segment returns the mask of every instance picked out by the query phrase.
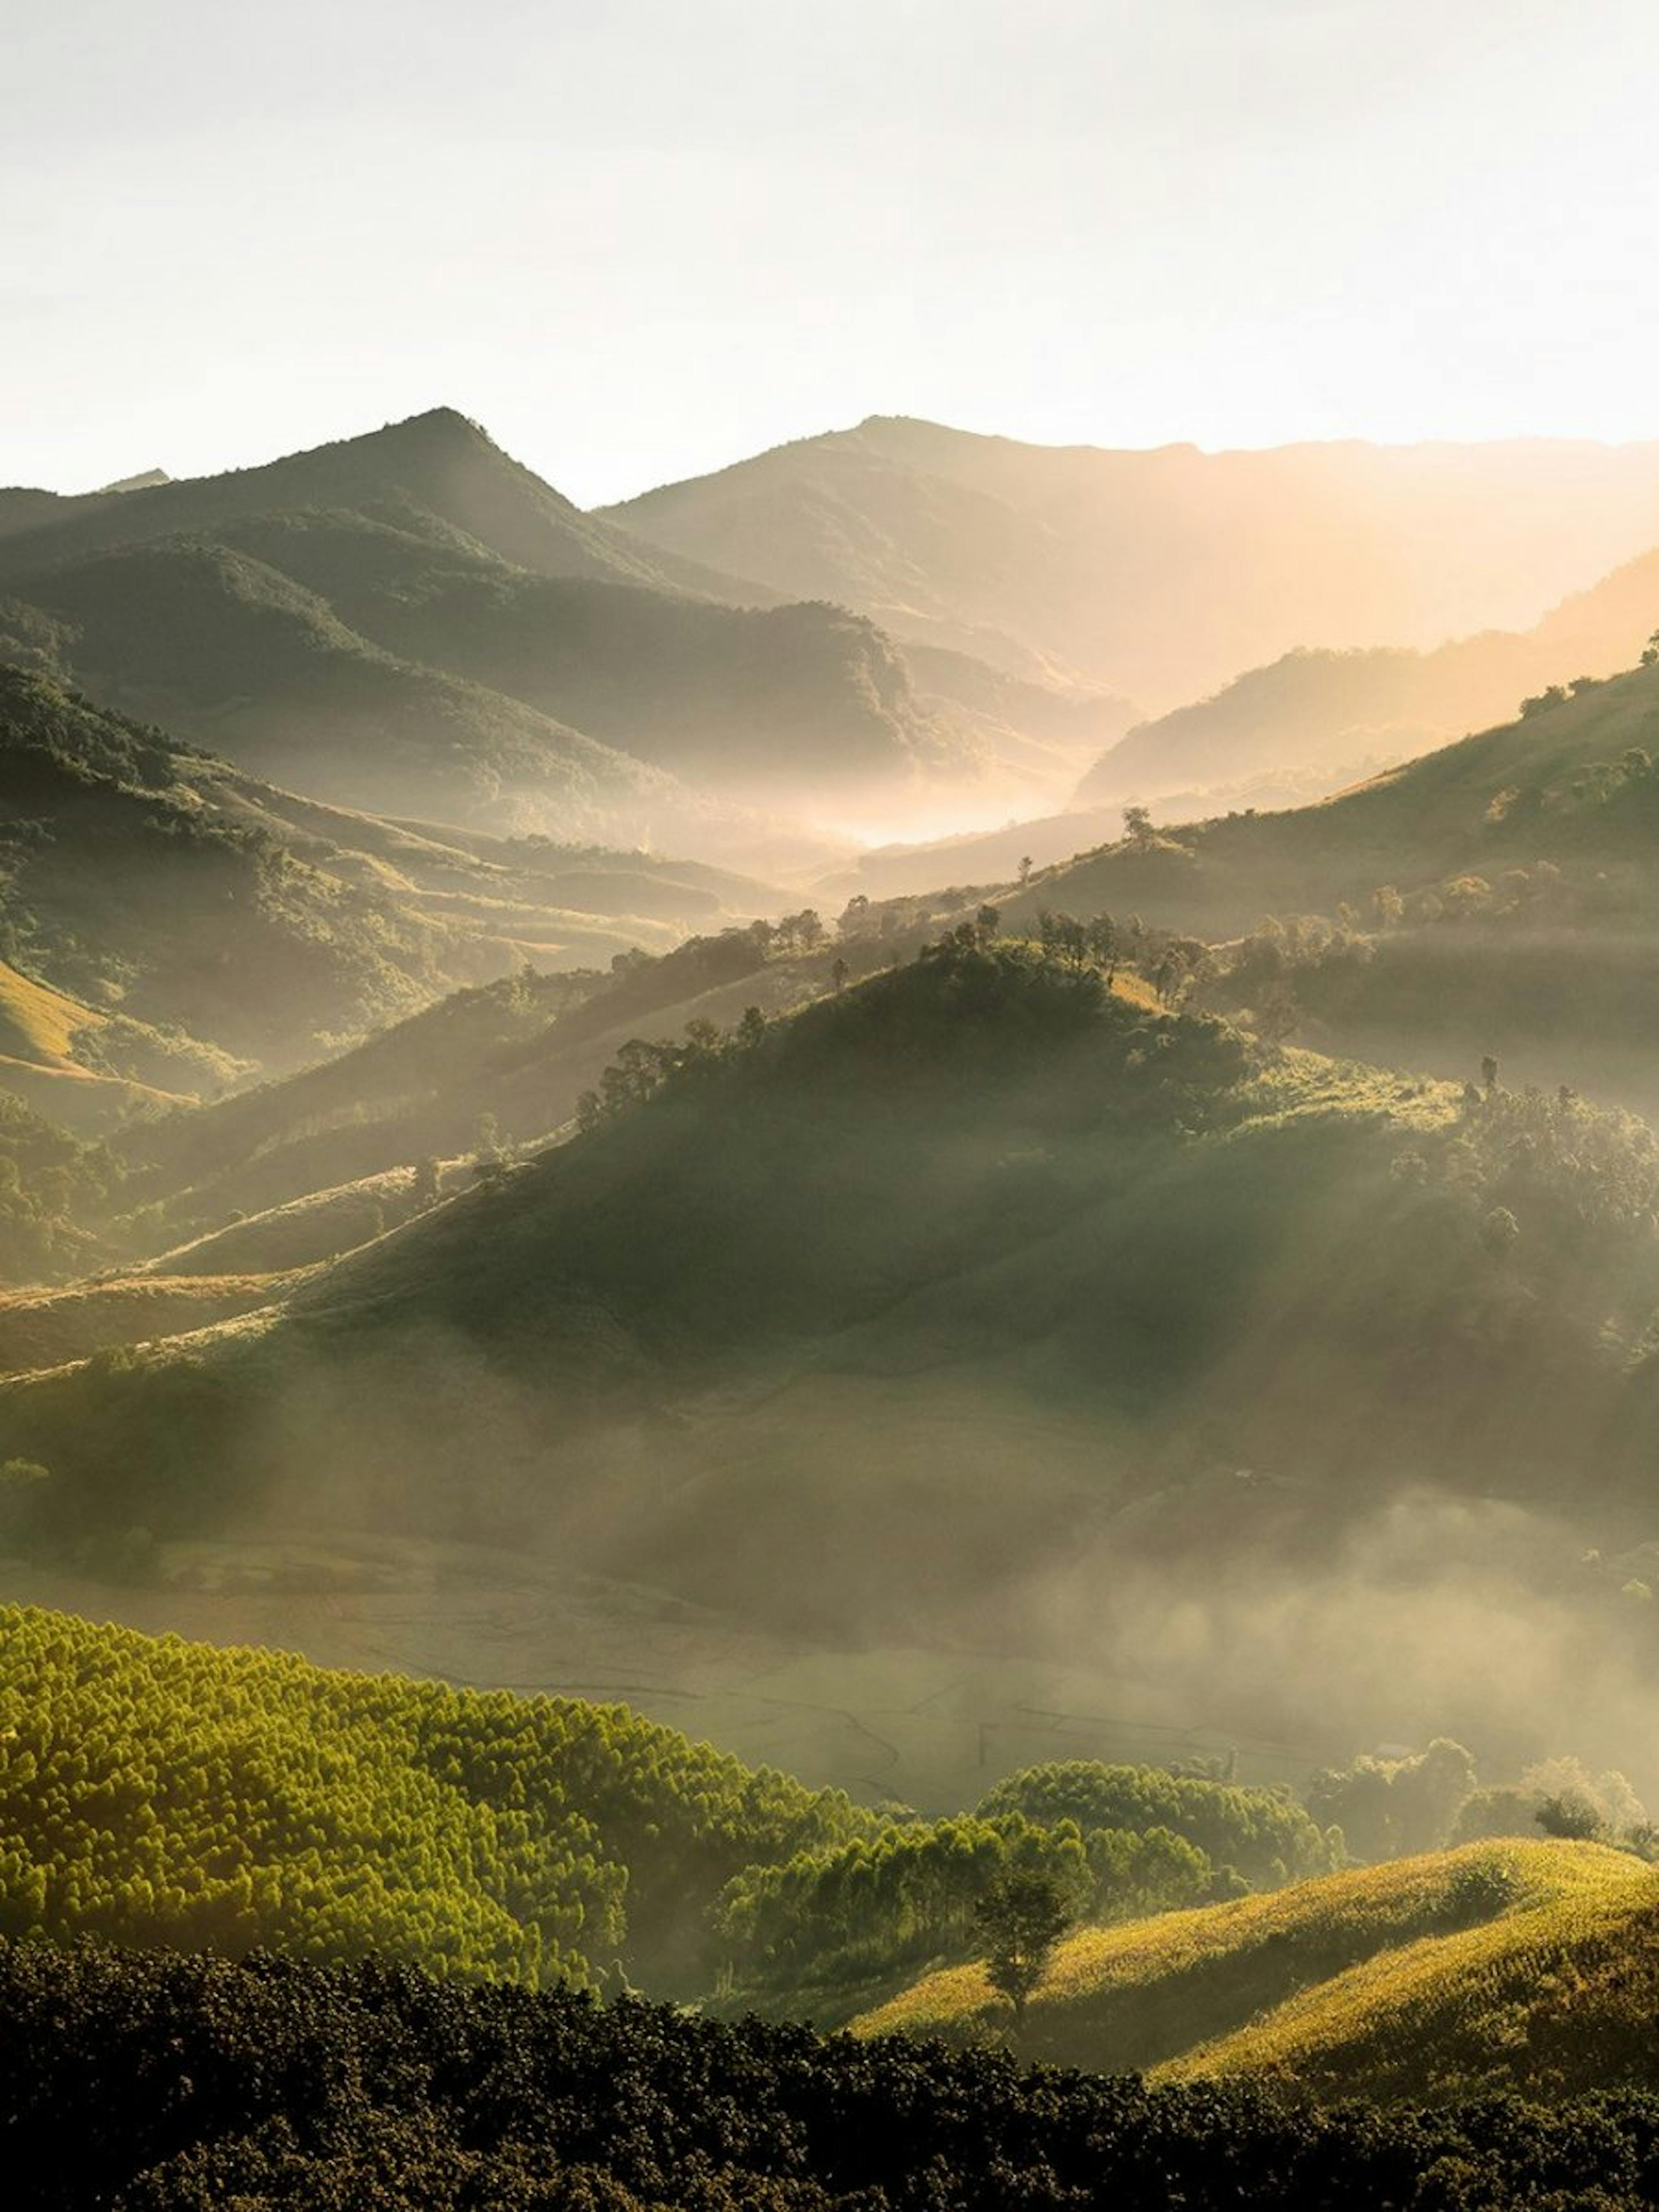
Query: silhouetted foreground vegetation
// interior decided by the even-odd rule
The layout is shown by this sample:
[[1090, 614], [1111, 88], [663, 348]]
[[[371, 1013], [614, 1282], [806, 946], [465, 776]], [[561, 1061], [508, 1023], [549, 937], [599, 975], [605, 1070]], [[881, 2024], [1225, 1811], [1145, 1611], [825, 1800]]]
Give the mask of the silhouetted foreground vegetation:
[[1651, 2203], [1659, 2187], [1659, 2098], [1634, 2092], [1546, 2109], [1502, 2098], [1440, 2111], [1348, 2106], [1316, 2113], [1241, 2088], [1168, 2088], [1043, 2069], [1023, 2075], [1000, 2053], [948, 2054], [939, 2044], [825, 2042], [799, 2027], [724, 2026], [629, 2000], [603, 2009], [586, 1996], [441, 1984], [377, 1961], [329, 1969], [264, 1955], [244, 1962], [26, 1944], [0, 1946], [0, 2076], [6, 2083], [9, 2201], [21, 2212], [104, 2203], [127, 2212], [219, 2212], [219, 2208], [491, 2208], [493, 2212], [1006, 2212], [1006, 2208], [1404, 2207], [1610, 2212]]

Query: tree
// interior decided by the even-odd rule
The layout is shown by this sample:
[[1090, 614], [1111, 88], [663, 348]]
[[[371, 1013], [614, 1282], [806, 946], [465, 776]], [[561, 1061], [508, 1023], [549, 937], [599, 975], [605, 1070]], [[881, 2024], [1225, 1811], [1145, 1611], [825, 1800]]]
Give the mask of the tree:
[[1606, 1837], [1607, 1826], [1598, 1806], [1584, 1793], [1571, 1789], [1544, 1798], [1535, 1810], [1536, 1823], [1551, 1837], [1582, 1840], [1595, 1840]]
[[985, 1946], [985, 1971], [991, 1987], [1008, 2002], [1013, 2011], [1015, 2035], [1022, 2033], [1027, 2002], [1045, 1973], [1055, 1948], [1072, 1922], [1056, 1881], [1043, 1872], [1028, 1869], [1013, 1871], [1000, 1879], [975, 1905], [975, 1921]]
[[430, 1156], [424, 1156], [416, 1163], [411, 1173], [411, 1195], [415, 1205], [423, 1209], [435, 1203], [440, 1194], [440, 1176], [437, 1161]]
[[1019, 857], [1018, 864], [1018, 879], [1022, 887], [1028, 884], [1033, 869], [1034, 862], [1032, 857], [1029, 854]]
[[1123, 809], [1123, 827], [1125, 839], [1136, 848], [1144, 848], [1152, 843], [1154, 835], [1150, 810], [1145, 805], [1129, 805]]

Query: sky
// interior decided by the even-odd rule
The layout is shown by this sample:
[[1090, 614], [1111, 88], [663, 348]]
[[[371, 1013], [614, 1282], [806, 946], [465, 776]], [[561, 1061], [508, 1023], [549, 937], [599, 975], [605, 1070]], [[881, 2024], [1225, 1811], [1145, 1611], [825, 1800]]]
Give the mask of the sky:
[[459, 408], [573, 498], [594, 504], [875, 413], [914, 415], [1046, 443], [1265, 446], [1310, 437], [1659, 436], [1657, 10], [1649, 0], [289, 0], [281, 8], [230, 0], [35, 0], [8, 21], [6, 127], [0, 137], [0, 482], [80, 490], [157, 465], [181, 476], [251, 463], [444, 404]]

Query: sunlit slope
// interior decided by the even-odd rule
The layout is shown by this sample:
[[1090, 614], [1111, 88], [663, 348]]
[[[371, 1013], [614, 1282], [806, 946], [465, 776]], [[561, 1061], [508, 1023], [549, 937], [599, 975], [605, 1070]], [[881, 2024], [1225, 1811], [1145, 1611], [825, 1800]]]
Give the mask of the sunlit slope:
[[[1279, 1893], [1073, 1935], [1063, 1943], [1030, 2005], [1026, 2055], [1100, 2071], [1154, 2070], [1159, 2079], [1282, 2079], [1305, 2094], [1396, 2098], [1515, 2086], [1534, 2095], [1659, 2080], [1649, 2027], [1659, 1985], [1659, 1873], [1631, 1855], [1594, 1844], [1543, 1841], [1480, 1844], [1301, 1883]], [[970, 2037], [1006, 2020], [977, 1965], [933, 1975], [856, 2022], [857, 2031]]]
[[[1022, 945], [952, 945], [740, 1038], [702, 1047], [656, 1096], [385, 1236], [308, 1281], [262, 1342], [196, 1371], [161, 1369], [79, 1401], [75, 1381], [4, 1396], [0, 1441], [101, 1497], [113, 1453], [128, 1493], [179, 1532], [299, 1483], [318, 1510], [367, 1486], [401, 1526], [546, 1529], [616, 1572], [667, 1581], [708, 1601], [891, 1627], [985, 1602], [1048, 1607], [1085, 1559], [1256, 1554], [1282, 1572], [1413, 1479], [1465, 1493], [1607, 1498], [1638, 1477], [1654, 1416], [1646, 1326], [1659, 1297], [1648, 1219], [1658, 1166], [1651, 1137], [1572, 1103], [1461, 1103], [1456, 1093], [1297, 1053], [1254, 1061], [1237, 1037]], [[1588, 1160], [1609, 1204], [1588, 1228], [1574, 1210]], [[1039, 1418], [1069, 1432], [1064, 1445], [1021, 1446], [1022, 1426]]]
[[1379, 885], [1410, 891], [1464, 873], [1492, 875], [1547, 860], [1569, 874], [1602, 872], [1599, 902], [1589, 911], [1614, 920], [1626, 909], [1650, 921], [1659, 904], [1659, 781], [1632, 769], [1632, 756], [1659, 749], [1659, 667], [1638, 669], [1437, 751], [1321, 804], [1275, 814], [1237, 814], [1149, 840], [1121, 842], [1045, 872], [1008, 902], [1020, 915], [1045, 906], [1076, 913], [1139, 913], [1150, 921], [1223, 937], [1252, 927], [1263, 914], [1328, 913], [1345, 902], [1367, 915]]
[[1569, 600], [1524, 633], [1490, 631], [1423, 653], [1395, 647], [1349, 651], [1299, 649], [1266, 666], [1249, 670], [1217, 693], [1137, 727], [1103, 754], [1079, 787], [1077, 799], [1085, 805], [1243, 784], [1249, 779], [1315, 770], [1350, 781], [1516, 714], [1524, 697], [1582, 677], [1603, 678], [1634, 664], [1659, 617], [1659, 554], [1648, 553]]

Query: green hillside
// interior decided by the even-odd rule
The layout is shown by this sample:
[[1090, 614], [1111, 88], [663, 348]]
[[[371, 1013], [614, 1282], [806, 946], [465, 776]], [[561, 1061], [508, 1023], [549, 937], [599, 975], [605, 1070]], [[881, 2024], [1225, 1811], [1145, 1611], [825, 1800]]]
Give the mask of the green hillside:
[[1006, 900], [1012, 913], [1128, 914], [1220, 943], [1200, 1000], [1318, 1046], [1459, 1077], [1495, 1054], [1510, 1079], [1552, 1089], [1563, 1082], [1650, 1114], [1659, 1103], [1644, 1040], [1646, 1012], [1659, 1004], [1659, 879], [1655, 879], [1652, 758], [1659, 736], [1659, 666], [1536, 695], [1519, 720], [1444, 748], [1322, 804], [1279, 814], [1237, 813], [1181, 830], [1135, 835], [1040, 873]]
[[17, 591], [64, 629], [57, 672], [113, 707], [161, 720], [270, 779], [336, 804], [437, 817], [502, 819], [517, 803], [534, 827], [556, 825], [565, 837], [616, 834], [690, 805], [659, 774], [515, 700], [401, 659], [352, 633], [323, 601], [262, 562], [205, 541], [168, 540], [98, 556], [18, 582]]
[[613, 1706], [472, 1692], [389, 1676], [331, 1674], [283, 1654], [160, 1641], [60, 1613], [0, 1607], [0, 1935], [103, 1938], [241, 1954], [265, 1946], [319, 1959], [380, 1955], [473, 1977], [585, 1983], [626, 1965], [662, 1988], [702, 1971], [702, 1917], [723, 1884], [748, 1864], [843, 1840], [869, 1823], [844, 1797], [757, 1771]]
[[[797, 1634], [1051, 1650], [1074, 1638], [1129, 1672], [1154, 1671], [1169, 1697], [1226, 1726], [1304, 1741], [1386, 1734], [1394, 1701], [1437, 1696], [1436, 1726], [1455, 1729], [1492, 1693], [1453, 1657], [1386, 1679], [1358, 1659], [1306, 1675], [1295, 1638], [1326, 1633], [1323, 1597], [1281, 1635], [1252, 1636], [1252, 1607], [1297, 1574], [1338, 1607], [1344, 1549], [1397, 1510], [1378, 1613], [1468, 1568], [1507, 1626], [1547, 1593], [1618, 1668], [1645, 1665], [1651, 1613], [1630, 1599], [1656, 1408], [1650, 1322], [1659, 1292], [1650, 1227], [1659, 1159], [1649, 1132], [1574, 1101], [1458, 1091], [1246, 1045], [1218, 1024], [1160, 1011], [1145, 983], [974, 933], [771, 1024], [736, 1023], [739, 980], [726, 1036], [620, 1048], [580, 1135], [425, 1213], [298, 1285], [277, 1310], [194, 1346], [13, 1383], [0, 1394], [0, 1451], [51, 1468], [30, 1539], [46, 1559], [134, 1523], [167, 1540], [280, 1517], [525, 1544]], [[1204, 1609], [1184, 1648], [1148, 1629], [1198, 1562]], [[1506, 1726], [1548, 1734], [1517, 1683]], [[613, 1019], [595, 1000], [549, 1030]]]
[[[1065, 1940], [1030, 2003], [1024, 2055], [1105, 2072], [1149, 2071], [1156, 2081], [1193, 2082], [1216, 2078], [1286, 2086], [1304, 2097], [1445, 2100], [1505, 2088], [1538, 2098], [1656, 2083], [1648, 2027], [1659, 1969], [1659, 1875], [1641, 1859], [1592, 1843], [1518, 1841], [1480, 1844], [1300, 1883], [1286, 1890], [1118, 1926], [1084, 1929]], [[940, 2034], [963, 2041], [995, 2025], [1001, 2008], [975, 1965], [933, 1975], [856, 2023], [862, 2034]]]
[[1608, 876], [1602, 911], [1611, 915], [1626, 901], [1634, 911], [1646, 895], [1650, 841], [1644, 812], [1645, 782], [1629, 756], [1646, 750], [1659, 732], [1659, 669], [1644, 668], [1540, 701], [1519, 719], [1443, 748], [1322, 804], [1279, 814], [1231, 816], [1142, 841], [1129, 839], [1048, 872], [1014, 903], [1016, 912], [1043, 903], [1073, 912], [1130, 911], [1216, 938], [1234, 934], [1266, 914], [1331, 912], [1344, 901], [1367, 913], [1379, 884], [1412, 892], [1460, 874], [1483, 874], [1549, 861], [1574, 879], [1591, 870]]

